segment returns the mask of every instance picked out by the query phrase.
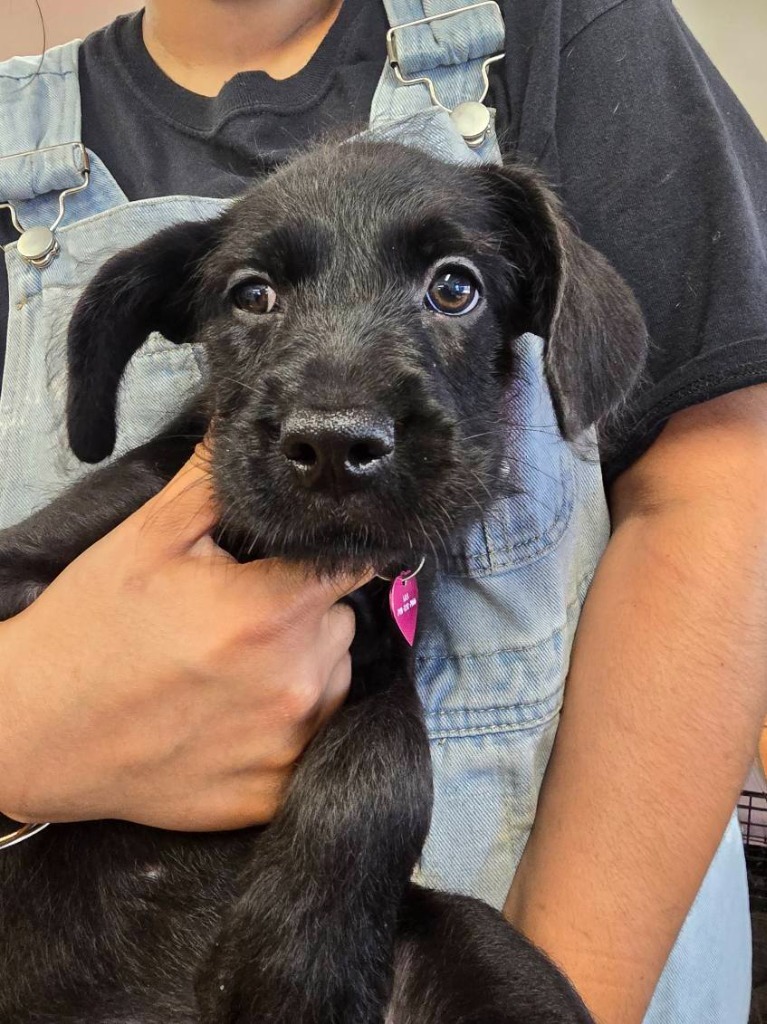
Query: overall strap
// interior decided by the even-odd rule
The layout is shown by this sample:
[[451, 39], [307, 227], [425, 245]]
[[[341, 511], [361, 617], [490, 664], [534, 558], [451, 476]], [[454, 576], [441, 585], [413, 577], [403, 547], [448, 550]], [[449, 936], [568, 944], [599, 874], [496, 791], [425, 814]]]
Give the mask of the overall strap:
[[452, 132], [462, 144], [451, 155], [458, 159], [475, 157], [487, 162], [500, 162], [500, 154], [494, 132], [492, 112], [483, 104], [489, 88], [488, 73], [490, 66], [504, 56], [505, 29], [502, 15], [496, 0], [393, 0], [383, 0], [391, 28], [387, 35], [388, 60], [374, 98], [371, 113], [371, 131], [385, 135], [384, 126], [429, 110], [441, 122], [449, 119]]
[[64, 219], [66, 198], [88, 187], [89, 161], [81, 136], [81, 107], [78, 72], [79, 40], [48, 50], [43, 57], [17, 57], [0, 65], [0, 97], [3, 114], [0, 132], [0, 206], [10, 210], [14, 226], [19, 233], [18, 251], [25, 261], [41, 269], [47, 267], [59, 251], [55, 232]]
[[2, 85], [2, 145], [0, 151], [0, 202], [25, 201], [50, 192], [65, 190], [82, 184], [88, 160], [81, 140], [81, 108], [78, 75], [78, 56], [80, 40], [47, 50], [42, 59], [37, 57], [14, 58], [0, 66]]

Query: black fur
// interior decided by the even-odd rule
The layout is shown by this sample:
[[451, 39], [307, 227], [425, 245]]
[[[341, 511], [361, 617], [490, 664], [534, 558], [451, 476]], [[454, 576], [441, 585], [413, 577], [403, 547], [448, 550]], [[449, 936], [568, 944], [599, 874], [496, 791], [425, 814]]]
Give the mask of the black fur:
[[[116, 394], [122, 371], [150, 331], [205, 344], [210, 380], [196, 408], [183, 415], [158, 439], [93, 474], [29, 520], [0, 534], [0, 616], [8, 617], [27, 605], [75, 556], [158, 490], [184, 461], [210, 421], [215, 485], [223, 513], [220, 541], [241, 558], [276, 555], [313, 561], [317, 570], [411, 565], [434, 540], [465, 528], [501, 492], [504, 391], [515, 369], [513, 338], [530, 329], [547, 337], [546, 368], [567, 437], [611, 415], [641, 369], [646, 334], [634, 300], [616, 273], [568, 228], [555, 199], [534, 174], [519, 167], [459, 169], [395, 145], [357, 144], [318, 150], [280, 171], [213, 222], [178, 225], [107, 262], [83, 296], [71, 322], [68, 424], [72, 448], [84, 461], [99, 462], [114, 446]], [[409, 651], [387, 616], [386, 585], [377, 580], [354, 599], [359, 614], [351, 694], [345, 706], [309, 746], [294, 775], [284, 806], [269, 828], [217, 835], [182, 835], [112, 821], [58, 826], [0, 856], [0, 1022], [4, 1024], [417, 1024], [573, 1024], [591, 1019], [561, 973], [494, 912], [478, 901], [420, 890], [409, 882], [427, 833], [432, 802], [429, 752]], [[285, 423], [297, 415], [348, 423], [391, 423], [394, 448], [343, 485], [312, 489], [284, 448]], [[424, 306], [424, 293], [439, 266], [470, 266], [481, 284], [481, 301], [466, 317], [447, 317]], [[282, 311], [260, 315], [235, 309], [230, 291], [243, 276], [269, 276]]]

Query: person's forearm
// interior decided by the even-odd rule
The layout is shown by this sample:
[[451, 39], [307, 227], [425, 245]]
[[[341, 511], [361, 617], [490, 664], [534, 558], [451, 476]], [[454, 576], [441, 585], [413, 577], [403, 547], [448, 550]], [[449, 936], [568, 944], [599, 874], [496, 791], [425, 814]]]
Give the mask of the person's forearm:
[[[755, 749], [767, 701], [767, 506], [767, 471], [735, 434], [717, 451], [718, 432], [685, 435], [670, 427], [670, 437], [647, 458], [651, 473], [639, 472], [618, 502], [620, 520], [588, 596], [573, 654], [562, 720], [543, 787], [534, 829], [507, 900], [506, 915], [564, 967], [600, 1024], [639, 1024], [665, 961], [722, 836]], [[708, 465], [714, 463], [709, 479], [695, 475], [695, 461]], [[676, 458], [680, 451], [690, 455], [686, 470]]]

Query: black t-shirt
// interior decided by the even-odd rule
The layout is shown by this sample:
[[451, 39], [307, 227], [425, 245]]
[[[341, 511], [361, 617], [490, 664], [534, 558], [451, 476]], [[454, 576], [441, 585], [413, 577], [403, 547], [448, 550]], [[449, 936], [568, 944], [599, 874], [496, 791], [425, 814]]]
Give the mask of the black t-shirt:
[[[667, 0], [501, 0], [507, 27], [506, 59], [493, 70], [490, 102], [497, 108], [503, 152], [539, 166], [563, 196], [570, 215], [585, 239], [606, 254], [633, 287], [648, 322], [653, 346], [646, 383], [628, 412], [625, 432], [604, 468], [609, 480], [646, 450], [670, 414], [692, 404], [767, 379], [767, 145]], [[363, 128], [385, 58], [386, 17], [381, 0], [346, 0], [335, 23], [309, 64], [292, 78], [277, 82], [263, 72], [238, 73], [212, 100], [175, 86], [156, 66], [143, 46], [140, 14], [124, 17], [84, 40], [80, 60], [84, 143], [100, 156], [130, 200], [174, 194], [229, 197], [318, 136]], [[8, 286], [0, 279], [0, 339], [5, 337]], [[15, 237], [4, 221], [0, 240]]]

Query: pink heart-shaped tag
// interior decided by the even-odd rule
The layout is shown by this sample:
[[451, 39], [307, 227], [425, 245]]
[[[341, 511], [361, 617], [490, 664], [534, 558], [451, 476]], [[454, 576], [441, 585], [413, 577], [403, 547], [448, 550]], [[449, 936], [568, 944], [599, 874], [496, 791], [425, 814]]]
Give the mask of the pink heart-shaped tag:
[[418, 584], [415, 576], [410, 576], [405, 572], [395, 578], [392, 582], [389, 595], [390, 610], [394, 621], [409, 645], [413, 646], [416, 631], [418, 608]]

